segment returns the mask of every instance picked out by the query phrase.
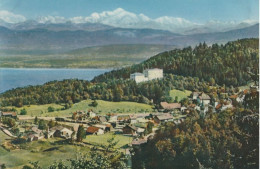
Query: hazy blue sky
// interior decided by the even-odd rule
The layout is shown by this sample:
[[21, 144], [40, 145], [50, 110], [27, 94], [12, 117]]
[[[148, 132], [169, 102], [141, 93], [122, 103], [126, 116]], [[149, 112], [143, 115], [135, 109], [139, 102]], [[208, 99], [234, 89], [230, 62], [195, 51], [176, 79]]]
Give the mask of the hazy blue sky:
[[0, 0], [0, 10], [6, 10], [32, 19], [37, 17], [50, 15], [67, 17], [82, 16], [87, 16], [94, 12], [110, 11], [120, 7], [126, 10], [137, 14], [142, 13], [149, 17], [154, 18], [162, 16], [168, 16], [184, 18], [194, 22], [204, 22], [209, 20], [232, 21], [239, 21], [248, 19], [255, 20], [259, 20], [259, 4], [258, 0]]

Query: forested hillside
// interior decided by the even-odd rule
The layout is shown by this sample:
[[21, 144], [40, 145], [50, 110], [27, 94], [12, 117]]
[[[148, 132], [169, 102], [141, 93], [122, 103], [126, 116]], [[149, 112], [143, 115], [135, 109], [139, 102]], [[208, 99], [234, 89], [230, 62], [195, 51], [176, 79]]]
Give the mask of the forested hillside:
[[169, 91], [175, 88], [182, 90], [186, 89], [190, 90], [209, 91], [209, 84], [205, 82], [200, 82], [198, 78], [186, 77], [170, 75], [166, 75], [162, 80], [155, 80], [141, 84], [137, 84], [131, 80], [107, 80], [107, 82], [97, 83], [92, 83], [87, 81], [74, 79], [70, 80], [56, 81], [50, 82], [40, 86], [31, 86], [23, 88], [19, 88], [12, 90], [6, 92], [0, 95], [0, 106], [15, 106], [20, 107], [24, 105], [37, 104], [62, 103], [65, 103], [67, 108], [73, 104], [81, 101], [87, 99], [96, 99], [112, 101], [131, 101], [149, 104], [152, 98], [154, 103], [159, 103], [160, 101], [169, 99]]
[[210, 82], [215, 82], [220, 85], [234, 86], [245, 85], [250, 78], [247, 72], [249, 67], [253, 71], [258, 71], [259, 55], [259, 43], [258, 39], [244, 39], [231, 42], [224, 45], [214, 44], [212, 46], [208, 46], [206, 43], [200, 44], [194, 48], [189, 47], [181, 49], [176, 49], [168, 52], [164, 52], [157, 55], [147, 60], [142, 63], [129, 67], [114, 71], [106, 73], [97, 77], [92, 81], [97, 82], [103, 82], [109, 79], [116, 79], [121, 78], [125, 79], [129, 78], [131, 73], [137, 72], [141, 72], [145, 69], [150, 68], [162, 68], [164, 71], [164, 73], [170, 73], [183, 76], [188, 76], [197, 77], [201, 80], [204, 80]]
[[[99, 99], [111, 101], [132, 101], [146, 103], [152, 102], [157, 104], [161, 101], [171, 101], [169, 95], [169, 91], [173, 89], [199, 91], [210, 92], [210, 86], [218, 85], [223, 86], [226, 91], [236, 86], [243, 85], [250, 81], [250, 77], [247, 71], [249, 67], [253, 71], [258, 71], [259, 54], [258, 53], [258, 39], [244, 39], [222, 45], [215, 44], [209, 47], [205, 43], [199, 45], [193, 49], [191, 47], [182, 49], [177, 49], [169, 52], [165, 52], [151, 58], [140, 64], [118, 70], [115, 70], [97, 77], [91, 82], [80, 80], [67, 80], [50, 82], [40, 86], [31, 86], [8, 91], [0, 95], [0, 104], [3, 106], [16, 106], [20, 107], [24, 105], [36, 104], [65, 103], [66, 107], [85, 99]], [[156, 68], [164, 68], [164, 78], [161, 80], [155, 80], [143, 83], [137, 84], [133, 81], [129, 79], [130, 73], [136, 72], [140, 72], [144, 69], [149, 68]]]

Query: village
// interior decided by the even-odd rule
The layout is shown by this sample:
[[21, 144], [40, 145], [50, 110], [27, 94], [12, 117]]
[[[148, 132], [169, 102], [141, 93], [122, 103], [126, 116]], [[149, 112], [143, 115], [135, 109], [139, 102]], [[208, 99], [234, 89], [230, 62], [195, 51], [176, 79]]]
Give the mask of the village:
[[[190, 113], [195, 110], [202, 116], [205, 116], [207, 112], [211, 111], [211, 112], [216, 113], [228, 109], [232, 109], [243, 103], [246, 94], [251, 90], [258, 90], [254, 87], [252, 85], [250, 89], [239, 90], [232, 95], [224, 92], [220, 94], [221, 100], [219, 97], [213, 98], [207, 94], [202, 92], [192, 92], [188, 98], [181, 102], [171, 103], [165, 102], [161, 102], [155, 112], [133, 113], [109, 113], [105, 115], [100, 115], [99, 113], [92, 110], [79, 110], [71, 113], [71, 116], [63, 117], [33, 117], [27, 119], [13, 111], [5, 112], [4, 111], [0, 112], [0, 116], [1, 120], [0, 125], [0, 129], [7, 135], [14, 139], [18, 139], [22, 142], [30, 142], [57, 137], [66, 140], [76, 140], [78, 131], [80, 126], [84, 128], [85, 135], [92, 135], [101, 136], [108, 133], [130, 137], [129, 142], [123, 147], [127, 149], [132, 147], [135, 148], [147, 143], [154, 135], [160, 126], [160, 125], [168, 122], [172, 122], [177, 125], [183, 122]], [[12, 146], [9, 141], [9, 144], [4, 144], [6, 145]]]

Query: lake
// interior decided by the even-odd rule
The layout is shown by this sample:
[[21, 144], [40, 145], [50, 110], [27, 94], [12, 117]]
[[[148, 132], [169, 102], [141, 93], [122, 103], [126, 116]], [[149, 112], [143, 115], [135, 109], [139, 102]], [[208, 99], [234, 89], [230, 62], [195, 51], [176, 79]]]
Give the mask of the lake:
[[50, 81], [59, 80], [70, 79], [74, 79], [91, 80], [96, 76], [104, 73], [110, 71], [110, 69], [42, 69], [34, 68], [36, 69], [26, 68], [0, 68], [0, 93], [1, 93], [8, 90], [19, 87], [24, 87], [30, 85], [40, 85]]

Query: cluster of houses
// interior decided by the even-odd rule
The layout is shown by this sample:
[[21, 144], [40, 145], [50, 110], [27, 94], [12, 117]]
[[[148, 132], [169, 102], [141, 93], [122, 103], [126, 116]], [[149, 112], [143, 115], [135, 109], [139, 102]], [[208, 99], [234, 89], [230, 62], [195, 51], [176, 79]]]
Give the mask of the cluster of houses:
[[31, 142], [32, 141], [36, 141], [41, 140], [45, 138], [46, 139], [56, 137], [58, 137], [66, 139], [72, 138], [71, 137], [74, 131], [71, 128], [65, 127], [61, 125], [56, 126], [46, 130], [40, 130], [37, 125], [33, 125], [29, 130], [27, 130], [21, 138], [23, 138], [27, 141]]
[[[221, 100], [218, 96], [216, 97], [211, 98], [208, 94], [201, 92], [192, 92], [192, 93], [189, 99], [189, 104], [185, 106], [180, 103], [173, 103], [161, 102], [160, 105], [162, 109], [161, 111], [165, 111], [169, 112], [170, 111], [181, 112], [185, 114], [189, 114], [187, 113], [192, 110], [196, 110], [204, 114], [210, 109], [214, 112], [216, 113], [227, 109], [233, 109], [238, 104], [242, 104], [244, 101], [245, 96], [249, 91], [250, 90], [255, 90], [253, 89], [244, 89], [246, 90], [241, 90], [236, 93], [232, 95], [228, 95], [227, 93], [221, 93]], [[214, 93], [213, 92], [213, 97], [214, 95], [216, 96], [218, 94]]]
[[[185, 106], [180, 103], [173, 103], [161, 102], [160, 105], [159, 113], [150, 113], [128, 114], [119, 114], [99, 115], [92, 110], [86, 111], [78, 111], [73, 113], [72, 117], [57, 117], [56, 119], [60, 124], [56, 126], [46, 130], [40, 130], [37, 125], [31, 125], [30, 129], [23, 136], [27, 141], [31, 141], [40, 140], [44, 138], [60, 137], [66, 139], [68, 139], [76, 136], [75, 132], [76, 133], [78, 129], [78, 126], [82, 124], [84, 127], [87, 135], [101, 135], [107, 132], [115, 132], [119, 134], [134, 136], [136, 138], [132, 141], [132, 145], [138, 146], [147, 142], [148, 136], [145, 136], [145, 132], [147, 129], [148, 123], [153, 123], [153, 130], [152, 134], [154, 134], [154, 131], [163, 123], [171, 121], [177, 125], [181, 123], [185, 120], [186, 116], [190, 111], [195, 110], [199, 111], [201, 113], [206, 113], [210, 109], [214, 112], [218, 112], [227, 109], [231, 109], [235, 107], [234, 104], [243, 102], [246, 94], [249, 92], [249, 89], [239, 91], [239, 92], [233, 95], [223, 95], [221, 100], [219, 99], [211, 98], [208, 94], [201, 92], [192, 92], [192, 93], [189, 99], [189, 105], [185, 104]], [[0, 117], [8, 117], [17, 118], [17, 114], [14, 112], [0, 112]], [[178, 112], [178, 116], [176, 116], [176, 112]]]
[[147, 69], [142, 72], [144, 73], [141, 73], [137, 72], [130, 75], [130, 79], [134, 80], [137, 83], [148, 81], [155, 79], [159, 79], [163, 78], [163, 69], [160, 69], [157, 68], [153, 69]]
[[[59, 123], [56, 124], [56, 126], [42, 130], [38, 129], [38, 125], [32, 123], [28, 126], [24, 127], [24, 130], [20, 130], [20, 133], [22, 133], [21, 138], [27, 141], [36, 141], [55, 137], [59, 137], [65, 139], [76, 138], [76, 134], [79, 125], [83, 125], [85, 129], [87, 135], [101, 135], [107, 132], [115, 132], [119, 134], [127, 135], [136, 137], [143, 136], [147, 128], [149, 122], [153, 123], [155, 127], [165, 122], [172, 121], [178, 124], [184, 120], [185, 116], [179, 118], [175, 118], [172, 114], [168, 113], [155, 113], [151, 114], [147, 113], [133, 114], [111, 114], [108, 116], [104, 116], [98, 115], [91, 110], [86, 112], [82, 111], [78, 111], [73, 113], [72, 117], [63, 118], [65, 117], [57, 117], [56, 119]], [[1, 115], [7, 117], [14, 117], [15, 114], [5, 112], [1, 112]]]

